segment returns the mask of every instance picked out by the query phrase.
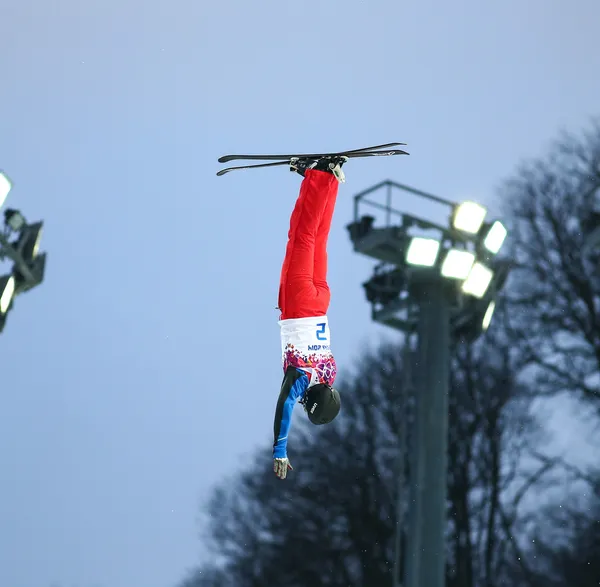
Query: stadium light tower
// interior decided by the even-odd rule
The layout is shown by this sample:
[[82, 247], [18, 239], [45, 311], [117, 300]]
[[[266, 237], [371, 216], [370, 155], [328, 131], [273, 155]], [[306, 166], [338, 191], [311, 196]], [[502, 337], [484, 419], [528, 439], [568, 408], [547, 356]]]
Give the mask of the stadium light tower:
[[[355, 196], [354, 220], [348, 227], [354, 250], [379, 261], [372, 278], [363, 285], [375, 321], [407, 333], [407, 338], [416, 333], [418, 338], [417, 361], [417, 407], [412, 458], [409, 469], [411, 490], [404, 587], [443, 587], [445, 583], [445, 551], [448, 429], [448, 393], [451, 343], [453, 339], [473, 341], [489, 327], [495, 307], [495, 296], [507, 278], [509, 265], [497, 257], [508, 232], [500, 221], [486, 222], [487, 210], [475, 202], [455, 203], [395, 182], [385, 181]], [[447, 225], [440, 225], [391, 208], [391, 195], [393, 189], [410, 193], [448, 207], [450, 212]], [[375, 227], [375, 217], [359, 213], [363, 204], [385, 211], [385, 226]], [[383, 188], [387, 189], [387, 201], [384, 205], [365, 198]], [[396, 571], [396, 586], [401, 581]], [[400, 558], [397, 552], [396, 569]]]
[[[11, 260], [13, 264], [10, 274], [0, 276], [0, 334], [6, 323], [7, 315], [12, 308], [17, 295], [25, 292], [42, 283], [45, 273], [46, 253], [39, 253], [39, 248], [43, 227], [43, 222], [28, 223], [20, 211], [13, 209], [4, 209], [4, 227], [0, 229], [0, 261], [7, 259]], [[0, 207], [4, 203], [12, 187], [12, 183], [4, 172], [0, 171]]]

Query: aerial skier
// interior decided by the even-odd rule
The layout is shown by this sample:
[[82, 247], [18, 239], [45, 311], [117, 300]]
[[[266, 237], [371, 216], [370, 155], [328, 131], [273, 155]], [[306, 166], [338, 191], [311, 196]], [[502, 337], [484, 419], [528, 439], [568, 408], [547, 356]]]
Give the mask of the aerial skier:
[[312, 424], [320, 425], [332, 422], [341, 410], [340, 394], [333, 387], [336, 376], [336, 364], [330, 347], [330, 330], [327, 316], [330, 300], [330, 292], [327, 282], [327, 244], [340, 181], [345, 181], [342, 165], [350, 158], [408, 155], [406, 151], [396, 148], [406, 143], [394, 142], [330, 154], [278, 155], [259, 155], [237, 154], [224, 155], [217, 160], [221, 163], [236, 161], [269, 161], [261, 163], [227, 167], [217, 172], [217, 177], [233, 171], [287, 165], [304, 178], [291, 218], [286, 251], [281, 274], [279, 293], [280, 325], [284, 376], [275, 412], [273, 453], [274, 471], [279, 478], [285, 479], [292, 467], [288, 458], [287, 444], [294, 404], [299, 401]]
[[288, 471], [292, 469], [287, 452], [287, 444], [293, 409], [296, 401], [302, 405], [311, 423], [321, 425], [332, 422], [339, 413], [341, 405], [339, 392], [333, 387], [336, 376], [336, 365], [330, 344], [330, 330], [327, 316], [330, 300], [330, 292], [327, 280], [327, 244], [339, 186], [345, 179], [341, 168], [348, 158], [344, 156], [327, 156], [316, 159], [292, 158], [289, 168], [303, 176], [300, 192], [291, 216], [286, 251], [281, 273], [278, 308], [281, 313], [279, 323], [280, 327], [284, 376], [275, 412], [273, 456], [275, 474], [281, 479], [285, 479]]

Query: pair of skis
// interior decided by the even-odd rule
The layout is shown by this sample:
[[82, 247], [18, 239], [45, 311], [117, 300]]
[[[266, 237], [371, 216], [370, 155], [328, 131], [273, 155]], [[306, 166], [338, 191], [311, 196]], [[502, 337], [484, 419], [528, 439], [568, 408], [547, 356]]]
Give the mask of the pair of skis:
[[223, 156], [218, 159], [219, 164], [237, 160], [261, 160], [270, 161], [269, 163], [265, 163], [237, 166], [225, 168], [217, 172], [217, 176], [221, 176], [234, 170], [259, 168], [288, 165], [295, 159], [300, 159], [305, 158], [312, 159], [316, 159], [329, 156], [344, 156], [350, 158], [381, 156], [408, 155], [406, 151], [393, 147], [405, 146], [405, 143], [394, 142], [390, 143], [341, 152], [333, 153], [299, 154], [273, 155], [227, 155]]

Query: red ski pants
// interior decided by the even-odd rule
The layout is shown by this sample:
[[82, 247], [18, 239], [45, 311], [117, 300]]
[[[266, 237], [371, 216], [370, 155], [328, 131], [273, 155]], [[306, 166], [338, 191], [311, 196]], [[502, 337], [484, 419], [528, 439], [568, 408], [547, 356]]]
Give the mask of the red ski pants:
[[339, 186], [337, 179], [330, 173], [308, 169], [305, 173], [295, 207], [291, 216], [287, 247], [282, 269], [279, 292], [279, 308], [283, 319], [323, 316], [327, 313], [330, 300], [330, 291], [327, 282], [327, 243]]

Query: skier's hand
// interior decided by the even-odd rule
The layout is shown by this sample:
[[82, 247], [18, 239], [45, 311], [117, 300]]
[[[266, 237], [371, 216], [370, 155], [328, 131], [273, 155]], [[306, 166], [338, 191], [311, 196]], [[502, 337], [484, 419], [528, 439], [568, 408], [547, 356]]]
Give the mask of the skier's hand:
[[294, 470], [290, 463], [288, 458], [275, 458], [274, 461], [273, 469], [276, 475], [281, 479], [285, 479], [287, 475], [288, 470]]

